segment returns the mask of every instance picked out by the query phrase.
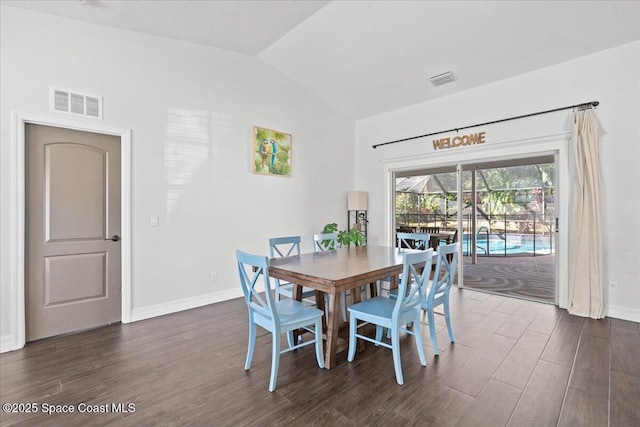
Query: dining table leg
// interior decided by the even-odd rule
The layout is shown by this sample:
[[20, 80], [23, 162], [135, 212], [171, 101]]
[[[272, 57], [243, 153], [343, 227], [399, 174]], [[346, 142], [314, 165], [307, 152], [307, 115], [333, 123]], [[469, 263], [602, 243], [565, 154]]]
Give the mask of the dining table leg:
[[399, 285], [399, 280], [398, 275], [392, 275], [390, 278], [390, 283], [389, 288], [390, 290], [397, 289]]
[[326, 341], [327, 321], [327, 314], [326, 316], [327, 311], [325, 305], [325, 293], [321, 291], [315, 290], [316, 307], [324, 313], [325, 313], [322, 318], [323, 337]]
[[370, 299], [375, 297], [378, 296], [377, 289], [378, 284], [377, 282], [373, 282], [369, 284]]
[[[303, 300], [302, 299], [302, 286], [300, 285], [295, 284], [293, 285], [292, 294], [292, 299], [299, 301]], [[305, 331], [304, 329], [297, 329], [293, 331], [294, 343], [298, 343], [299, 340], [302, 335]]]
[[328, 306], [327, 333], [325, 356], [325, 366], [329, 369], [333, 368], [336, 363], [336, 350], [338, 342], [338, 334], [340, 313], [340, 294], [338, 293], [332, 292], [328, 294], [329, 301]]

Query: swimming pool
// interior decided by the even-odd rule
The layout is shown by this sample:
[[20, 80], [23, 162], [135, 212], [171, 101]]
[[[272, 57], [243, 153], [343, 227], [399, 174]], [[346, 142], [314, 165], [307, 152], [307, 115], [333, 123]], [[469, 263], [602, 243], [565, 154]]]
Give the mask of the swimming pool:
[[[548, 236], [536, 236], [534, 246], [534, 240], [532, 235], [513, 234], [508, 234], [504, 237], [498, 234], [490, 234], [488, 243], [486, 236], [478, 236], [476, 242], [478, 255], [542, 255], [555, 253], [555, 242]], [[465, 234], [462, 241], [463, 247], [463, 255], [471, 255], [471, 235]]]

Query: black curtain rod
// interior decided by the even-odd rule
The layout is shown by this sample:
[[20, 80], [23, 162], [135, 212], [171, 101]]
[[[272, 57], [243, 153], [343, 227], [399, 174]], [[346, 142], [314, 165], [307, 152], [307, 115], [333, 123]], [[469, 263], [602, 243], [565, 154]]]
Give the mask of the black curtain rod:
[[529, 117], [549, 113], [570, 109], [587, 109], [596, 107], [599, 105], [599, 101], [593, 101], [591, 102], [583, 103], [565, 107], [559, 108], [523, 115], [488, 122], [451, 129], [443, 131], [435, 132], [417, 136], [406, 138], [388, 142], [373, 145], [372, 148], [375, 149], [378, 147], [382, 146], [411, 140], [435, 135], [445, 133], [471, 128], [488, 125], [499, 123], [507, 121]]

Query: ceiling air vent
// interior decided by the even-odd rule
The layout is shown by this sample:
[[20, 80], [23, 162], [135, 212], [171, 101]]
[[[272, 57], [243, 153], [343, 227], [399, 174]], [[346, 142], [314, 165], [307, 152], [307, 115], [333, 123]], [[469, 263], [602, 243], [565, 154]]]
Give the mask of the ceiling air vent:
[[102, 119], [102, 98], [96, 96], [77, 93], [62, 89], [56, 88], [51, 88], [51, 110], [75, 115], [79, 115], [92, 118]]
[[445, 84], [453, 81], [456, 79], [452, 72], [450, 71], [449, 71], [444, 73], [430, 77], [429, 81], [433, 84], [431, 85], [437, 86]]

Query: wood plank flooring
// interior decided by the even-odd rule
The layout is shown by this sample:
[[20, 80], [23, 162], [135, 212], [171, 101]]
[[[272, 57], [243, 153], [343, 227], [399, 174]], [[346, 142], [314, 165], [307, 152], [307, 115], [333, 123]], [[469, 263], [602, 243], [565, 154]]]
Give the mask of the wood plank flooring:
[[[335, 370], [318, 370], [312, 347], [282, 355], [276, 392], [268, 393], [270, 366], [270, 334], [259, 333], [251, 371], [243, 371], [247, 342], [247, 311], [243, 300], [239, 299], [125, 325], [121, 324], [29, 343], [24, 349], [0, 355], [0, 402], [29, 404], [38, 413], [0, 413], [0, 425], [59, 425], [268, 426], [272, 425], [387, 426], [640, 426], [640, 324], [613, 319], [593, 320], [571, 316], [554, 306], [454, 288], [450, 299], [456, 344], [449, 344], [443, 316], [435, 317], [441, 356], [435, 357], [431, 349], [425, 315], [421, 326], [429, 366], [420, 366], [413, 340], [408, 336], [402, 338], [402, 363], [406, 385], [396, 385], [391, 351], [368, 344], [351, 364], [342, 352]], [[74, 413], [43, 414], [42, 409], [59, 410], [72, 408]]]

